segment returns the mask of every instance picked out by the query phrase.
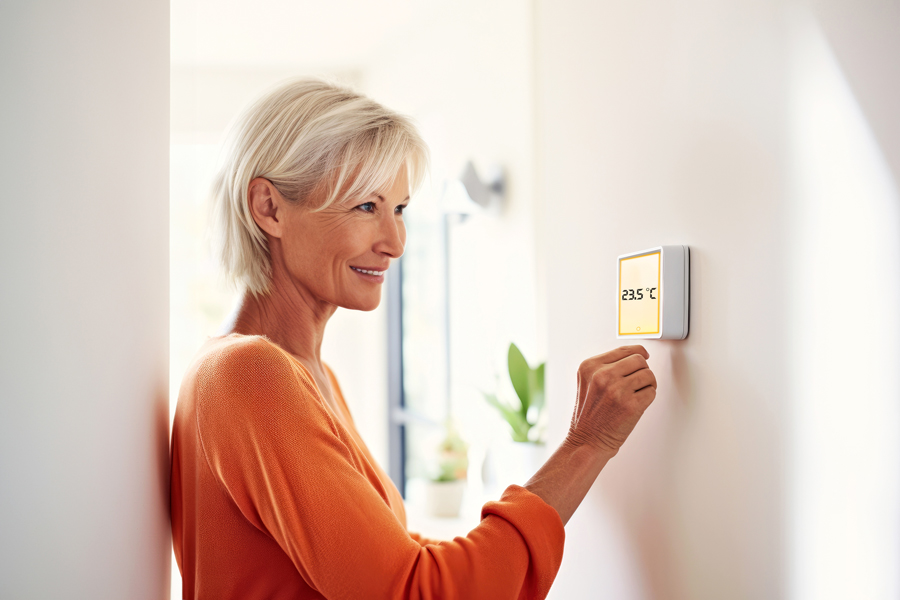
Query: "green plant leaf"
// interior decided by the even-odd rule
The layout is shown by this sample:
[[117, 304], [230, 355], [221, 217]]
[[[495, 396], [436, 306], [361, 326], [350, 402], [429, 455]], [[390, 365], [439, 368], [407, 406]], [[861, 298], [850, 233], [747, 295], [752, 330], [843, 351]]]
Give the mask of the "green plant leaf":
[[520, 442], [526, 442], [530, 441], [527, 433], [523, 434], [519, 431], [514, 431], [512, 434], [513, 441]]
[[542, 363], [535, 369], [531, 371], [533, 376], [530, 381], [532, 383], [531, 396], [531, 404], [536, 407], [539, 411], [543, 408], [545, 399], [545, 388], [544, 383], [545, 363]]
[[520, 412], [524, 420], [531, 402], [529, 379], [530, 369], [523, 355], [517, 346], [511, 342], [508, 353], [508, 365], [509, 373], [512, 384], [521, 403]]
[[483, 393], [486, 401], [500, 412], [505, 421], [509, 424], [514, 441], [528, 441], [528, 432], [531, 426], [524, 417], [519, 412], [500, 402], [494, 394]]
[[518, 427], [521, 420], [519, 413], [498, 400], [494, 394], [485, 394], [486, 399], [490, 405], [495, 407], [500, 412], [503, 417], [510, 425], [514, 430]]

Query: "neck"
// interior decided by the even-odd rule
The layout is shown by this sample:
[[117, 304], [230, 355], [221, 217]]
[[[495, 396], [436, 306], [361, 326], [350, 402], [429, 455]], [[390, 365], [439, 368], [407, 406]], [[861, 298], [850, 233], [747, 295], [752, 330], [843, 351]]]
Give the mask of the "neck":
[[276, 268], [268, 293], [264, 295], [254, 295], [248, 292], [244, 293], [232, 323], [225, 327], [225, 333], [236, 333], [244, 335], [263, 335], [310, 367], [322, 370], [321, 355], [321, 346], [327, 321], [334, 313], [337, 307], [317, 299], [308, 291], [288, 281], [282, 281]]

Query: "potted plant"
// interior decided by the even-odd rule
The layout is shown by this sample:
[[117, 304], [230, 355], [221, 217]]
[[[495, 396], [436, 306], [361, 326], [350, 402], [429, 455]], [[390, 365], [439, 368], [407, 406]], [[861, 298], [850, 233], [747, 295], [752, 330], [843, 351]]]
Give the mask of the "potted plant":
[[466, 481], [469, 463], [468, 458], [468, 445], [459, 435], [453, 422], [449, 418], [445, 425], [446, 434], [438, 447], [437, 473], [431, 479], [426, 489], [426, 502], [429, 514], [438, 517], [447, 517], [451, 518], [459, 516], [460, 509]]
[[537, 470], [544, 456], [543, 434], [545, 397], [544, 384], [545, 362], [533, 368], [528, 364], [520, 349], [512, 342], [508, 350], [507, 360], [509, 376], [515, 393], [515, 399], [503, 400], [499, 399], [496, 393], [484, 393], [486, 401], [497, 410], [509, 427], [511, 443], [495, 445], [492, 449], [492, 467], [501, 483], [515, 482], [521, 484]]

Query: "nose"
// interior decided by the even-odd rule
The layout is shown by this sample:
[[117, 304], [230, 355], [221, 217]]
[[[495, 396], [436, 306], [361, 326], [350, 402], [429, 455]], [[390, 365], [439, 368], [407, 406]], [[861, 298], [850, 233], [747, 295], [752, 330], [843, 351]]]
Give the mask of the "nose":
[[374, 250], [377, 253], [393, 259], [399, 258], [403, 253], [405, 245], [406, 234], [405, 225], [401, 217], [392, 213], [386, 215], [380, 220], [379, 227], [379, 235]]

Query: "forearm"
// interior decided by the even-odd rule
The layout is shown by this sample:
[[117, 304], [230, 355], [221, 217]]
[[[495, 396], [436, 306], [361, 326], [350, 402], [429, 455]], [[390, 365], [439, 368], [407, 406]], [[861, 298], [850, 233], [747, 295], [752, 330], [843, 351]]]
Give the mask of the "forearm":
[[564, 525], [566, 524], [582, 501], [603, 468], [616, 452], [599, 450], [587, 445], [576, 446], [568, 442], [564, 442], [524, 486], [528, 490], [538, 496], [557, 511]]

